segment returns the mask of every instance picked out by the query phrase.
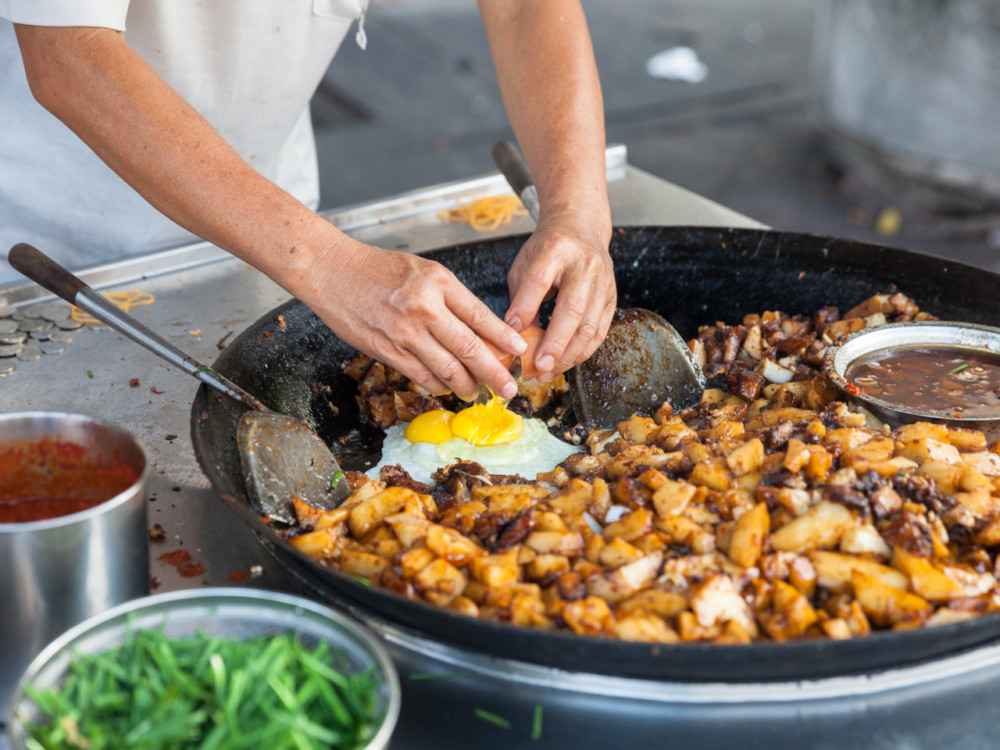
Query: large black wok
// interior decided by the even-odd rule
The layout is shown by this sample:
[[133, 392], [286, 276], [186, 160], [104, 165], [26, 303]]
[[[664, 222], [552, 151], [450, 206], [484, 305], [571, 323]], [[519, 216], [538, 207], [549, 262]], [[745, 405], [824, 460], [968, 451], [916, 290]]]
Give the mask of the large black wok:
[[[935, 657], [1000, 637], [1000, 614], [928, 630], [880, 634], [849, 641], [822, 640], [736, 646], [702, 644], [648, 645], [538, 631], [468, 618], [373, 588], [318, 564], [276, 536], [247, 503], [234, 436], [242, 407], [202, 387], [197, 393], [192, 412], [192, 437], [201, 465], [219, 494], [283, 564], [313, 588], [317, 596], [344, 606], [355, 607], [403, 629], [467, 649], [558, 668], [629, 677], [674, 680], [753, 681], [808, 678], [870, 671]], [[812, 312], [829, 303], [845, 309], [894, 285], [939, 318], [989, 324], [1000, 318], [1000, 275], [913, 252], [815, 236], [752, 230], [648, 227], [617, 230], [611, 244], [619, 287], [619, 306], [647, 307], [669, 319], [686, 338], [694, 335], [698, 325], [719, 320], [736, 323], [746, 313], [775, 309], [791, 314]], [[363, 468], [360, 460], [377, 458], [359, 434], [355, 384], [341, 372], [341, 365], [355, 353], [327, 329], [307, 308], [293, 300], [258, 320], [224, 351], [213, 366], [276, 410], [301, 415], [342, 455], [348, 468]], [[427, 256], [443, 263], [498, 313], [508, 304], [505, 274], [525, 236], [473, 243], [431, 252]], [[275, 321], [283, 314], [284, 329]]]

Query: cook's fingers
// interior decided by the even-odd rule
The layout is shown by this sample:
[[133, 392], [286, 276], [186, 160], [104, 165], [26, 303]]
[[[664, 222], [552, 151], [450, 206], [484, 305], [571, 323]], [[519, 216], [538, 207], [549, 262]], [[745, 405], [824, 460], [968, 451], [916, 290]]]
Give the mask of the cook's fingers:
[[608, 297], [602, 293], [602, 279], [596, 275], [586, 277], [568, 279], [560, 291], [553, 314], [544, 339], [538, 348], [540, 353], [536, 355], [536, 364], [543, 374], [539, 378], [544, 383], [578, 363], [597, 347], [606, 333], [605, 319], [610, 323], [607, 313]]
[[[464, 294], [459, 294], [449, 299], [449, 304], [455, 316], [451, 319], [434, 328], [434, 333], [441, 345], [457, 359], [453, 364], [448, 363], [448, 371], [435, 370], [439, 377], [448, 374], [457, 366], [472, 377], [471, 399], [476, 397], [479, 382], [483, 382], [504, 398], [512, 398], [517, 395], [517, 386], [512, 376], [484, 342], [485, 339], [511, 354], [522, 354], [527, 348], [527, 342], [515, 331], [501, 320], [477, 297], [463, 288]], [[466, 393], [456, 388], [455, 392], [461, 397], [469, 398]]]
[[[556, 280], [563, 267], [562, 261], [553, 255], [538, 257], [524, 269], [519, 265], [516, 270], [512, 267], [512, 272], [508, 279], [508, 283], [513, 293], [513, 298], [504, 319], [512, 327], [518, 330], [523, 330], [533, 320], [537, 318], [539, 309], [543, 302], [551, 298], [556, 284]], [[522, 260], [518, 257], [518, 263]]]

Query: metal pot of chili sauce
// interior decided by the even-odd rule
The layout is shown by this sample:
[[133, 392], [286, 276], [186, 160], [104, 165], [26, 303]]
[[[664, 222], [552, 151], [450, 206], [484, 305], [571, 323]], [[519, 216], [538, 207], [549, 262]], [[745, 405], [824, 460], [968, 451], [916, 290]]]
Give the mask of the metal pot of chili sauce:
[[101, 420], [81, 415], [50, 412], [0, 413], [0, 599], [4, 610], [0, 618], [0, 713], [6, 705], [9, 692], [29, 662], [50, 641], [74, 625], [110, 607], [149, 593], [145, 495], [148, 462], [143, 448], [127, 431]]

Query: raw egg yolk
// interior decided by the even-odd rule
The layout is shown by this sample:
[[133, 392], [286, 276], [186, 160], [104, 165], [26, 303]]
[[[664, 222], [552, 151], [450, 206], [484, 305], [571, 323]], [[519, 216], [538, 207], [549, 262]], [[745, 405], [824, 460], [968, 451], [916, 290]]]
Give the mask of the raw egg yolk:
[[523, 430], [522, 417], [506, 408], [505, 401], [495, 395], [488, 403], [474, 405], [459, 412], [455, 415], [450, 425], [452, 433], [474, 445], [496, 445], [512, 442], [520, 436]]
[[453, 412], [446, 410], [432, 410], [419, 415], [411, 420], [404, 433], [406, 439], [414, 443], [424, 443], [441, 444], [452, 438], [454, 435], [450, 426], [456, 416]]

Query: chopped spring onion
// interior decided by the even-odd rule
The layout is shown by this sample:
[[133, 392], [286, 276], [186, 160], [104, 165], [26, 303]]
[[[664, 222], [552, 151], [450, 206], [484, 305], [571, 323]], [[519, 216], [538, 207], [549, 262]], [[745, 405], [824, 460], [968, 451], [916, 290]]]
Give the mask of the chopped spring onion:
[[969, 363], [965, 363], [958, 366], [950, 371], [949, 370], [949, 374], [955, 374], [969, 367]]
[[333, 490], [344, 476], [344, 472], [340, 469], [334, 476], [331, 481], [330, 485], [330, 489]]
[[543, 719], [543, 708], [540, 704], [536, 704], [534, 708], [532, 725], [531, 738], [534, 742], [540, 740], [542, 735]]
[[498, 715], [480, 708], [476, 708], [473, 713], [479, 718], [494, 724], [504, 729], [509, 729], [510, 723], [508, 720]]
[[192, 638], [172, 639], [160, 630], [134, 630], [123, 645], [105, 652], [74, 655], [58, 689], [28, 686], [26, 692], [39, 709], [39, 718], [28, 726], [30, 748], [106, 750], [230, 750], [260, 748], [296, 750], [363, 747], [372, 736], [376, 723], [378, 675], [372, 669], [351, 673], [343, 655], [323, 643], [309, 649], [291, 632], [243, 641], [200, 634]]
[[472, 673], [466, 671], [442, 673], [412, 673], [407, 678], [412, 681], [430, 681], [437, 680], [458, 679], [470, 676]]

